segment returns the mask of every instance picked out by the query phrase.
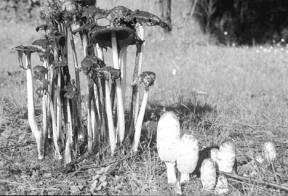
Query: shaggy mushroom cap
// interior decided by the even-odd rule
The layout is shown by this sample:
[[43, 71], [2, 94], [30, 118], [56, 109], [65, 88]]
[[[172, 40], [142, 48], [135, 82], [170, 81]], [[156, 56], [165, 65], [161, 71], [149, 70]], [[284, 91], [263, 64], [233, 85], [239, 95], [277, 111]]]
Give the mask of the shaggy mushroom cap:
[[195, 169], [197, 165], [199, 152], [198, 140], [192, 135], [186, 134], [184, 134], [181, 138], [178, 147], [177, 167], [180, 172], [186, 174], [192, 173]]
[[106, 17], [107, 13], [108, 15], [108, 10], [106, 10], [99, 8], [94, 5], [89, 5], [91, 6], [87, 6], [83, 7], [82, 13], [82, 17], [89, 18], [93, 18], [97, 20], [102, 18]]
[[175, 113], [170, 111], [163, 114], [162, 114], [159, 120], [157, 127], [157, 149], [160, 159], [165, 162], [175, 162], [177, 158], [178, 154], [178, 147], [180, 139], [180, 124], [178, 119]]
[[114, 80], [119, 79], [121, 75], [120, 70], [121, 69], [116, 69], [110, 66], [108, 66], [101, 68], [97, 69], [97, 73], [98, 77], [103, 78], [106, 80], [110, 80], [110, 79]]
[[276, 159], [277, 155], [274, 143], [272, 142], [266, 142], [263, 144], [262, 151], [263, 149], [263, 153], [265, 160], [267, 160], [268, 162], [272, 162]]
[[141, 73], [137, 79], [136, 77], [136, 80], [132, 82], [132, 86], [137, 85], [143, 84], [145, 88], [146, 89], [147, 89], [154, 84], [154, 83], [156, 79], [156, 74], [153, 72], [149, 71], [145, 71]]
[[37, 80], [43, 81], [45, 79], [45, 75], [48, 73], [48, 69], [43, 66], [39, 65], [38, 65], [34, 67], [33, 70], [33, 77]]
[[131, 11], [129, 8], [122, 6], [117, 6], [109, 10], [106, 16], [107, 19], [115, 26], [119, 26], [123, 25], [123, 22], [126, 17], [132, 13], [132, 9]]
[[208, 158], [204, 160], [203, 161], [201, 165], [200, 171], [201, 175], [200, 177], [203, 188], [203, 190], [209, 191], [213, 190], [216, 184], [216, 170], [215, 165], [212, 159]]
[[229, 173], [233, 171], [233, 167], [234, 167], [236, 157], [235, 146], [233, 142], [231, 141], [226, 141], [220, 145], [219, 151], [217, 153], [217, 162], [219, 170], [225, 172]]
[[99, 58], [95, 56], [87, 56], [82, 60], [81, 65], [81, 70], [82, 70], [84, 74], [88, 75], [92, 70], [96, 70], [97, 68], [101, 68], [106, 66], [104, 62], [104, 61]]

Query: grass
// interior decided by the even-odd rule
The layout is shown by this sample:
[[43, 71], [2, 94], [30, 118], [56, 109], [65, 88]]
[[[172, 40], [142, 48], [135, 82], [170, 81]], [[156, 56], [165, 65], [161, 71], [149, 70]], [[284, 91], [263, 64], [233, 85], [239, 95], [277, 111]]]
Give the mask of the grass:
[[[162, 106], [175, 111], [181, 119], [183, 132], [193, 132], [199, 140], [201, 148], [217, 144], [227, 139], [232, 139], [236, 144], [240, 172], [248, 174], [252, 167], [245, 163], [261, 150], [261, 144], [265, 141], [270, 140], [275, 142], [278, 155], [276, 170], [283, 184], [287, 186], [288, 160], [287, 150], [288, 106], [288, 78], [287, 49], [275, 48], [271, 53], [265, 52], [258, 47], [225, 47], [212, 45], [207, 42], [207, 38], [199, 33], [192, 20], [185, 21], [179, 17], [182, 9], [180, 5], [172, 5], [175, 7], [173, 32], [167, 35], [155, 28], [150, 29], [146, 34], [146, 42], [144, 54], [144, 70], [151, 70], [157, 74], [156, 83], [151, 89], [150, 104], [148, 114], [159, 114]], [[8, 49], [17, 44], [26, 43], [36, 38], [34, 27], [28, 24], [11, 25], [1, 21], [2, 25], [0, 39], [1, 44], [0, 53], [0, 115], [0, 175], [0, 193], [13, 194], [122, 194], [159, 194], [164, 195], [173, 194], [173, 190], [166, 183], [165, 165], [159, 160], [155, 145], [155, 137], [157, 122], [147, 121], [142, 129], [151, 135], [143, 138], [140, 152], [134, 157], [119, 150], [113, 158], [106, 153], [102, 156], [93, 155], [75, 164], [75, 168], [71, 168], [71, 172], [64, 171], [60, 162], [56, 162], [52, 153], [42, 162], [37, 161], [36, 145], [27, 124], [25, 72], [18, 72], [16, 54], [10, 54]], [[231, 195], [286, 195], [274, 189], [256, 185], [251, 183], [237, 182], [230, 180]], [[194, 178], [183, 187], [185, 194], [201, 195], [201, 184], [198, 178]], [[256, 179], [261, 179], [271, 182], [276, 182], [273, 173], [264, 166], [259, 166]], [[134, 48], [129, 48], [129, 68], [128, 73], [131, 79], [135, 53]], [[25, 29], [28, 35], [22, 33], [21, 28]], [[147, 6], [147, 1], [139, 8]], [[153, 11], [153, 5], [148, 10]], [[126, 96], [131, 94], [129, 89]]]

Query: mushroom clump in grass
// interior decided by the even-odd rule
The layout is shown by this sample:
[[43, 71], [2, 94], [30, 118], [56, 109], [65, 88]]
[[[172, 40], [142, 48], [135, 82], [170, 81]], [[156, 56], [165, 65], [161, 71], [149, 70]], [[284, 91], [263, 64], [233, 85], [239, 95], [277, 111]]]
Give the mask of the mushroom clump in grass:
[[184, 134], [181, 138], [178, 147], [177, 164], [177, 168], [181, 175], [180, 179], [180, 183], [183, 183], [190, 180], [189, 175], [191, 173], [194, 171], [197, 165], [198, 159], [199, 150], [198, 141], [193, 135]]
[[160, 118], [157, 127], [157, 150], [161, 161], [165, 162], [165, 164], [167, 168], [167, 175], [168, 183], [171, 184], [175, 184], [177, 181], [175, 167], [176, 162], [178, 154], [178, 147], [180, 139], [180, 123], [175, 113], [168, 111], [170, 112], [165, 112]]

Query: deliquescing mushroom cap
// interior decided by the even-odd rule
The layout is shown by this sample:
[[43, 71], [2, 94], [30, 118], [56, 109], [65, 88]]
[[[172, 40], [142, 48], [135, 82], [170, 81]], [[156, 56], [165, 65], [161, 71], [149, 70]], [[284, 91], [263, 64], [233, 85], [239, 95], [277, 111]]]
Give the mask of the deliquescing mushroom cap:
[[135, 27], [137, 23], [141, 24], [142, 25], [155, 26], [159, 26], [169, 31], [171, 30], [171, 28], [168, 24], [163, 21], [157, 16], [153, 14], [146, 11], [136, 10], [135, 11], [128, 15], [124, 19], [124, 23]]
[[88, 74], [93, 70], [96, 70], [97, 68], [101, 68], [106, 66], [104, 62], [104, 61], [99, 58], [95, 56], [87, 56], [82, 60], [81, 65], [81, 69], [83, 72], [83, 73], [87, 75]]
[[32, 45], [39, 46], [44, 49], [48, 49], [49, 47], [50, 45], [51, 47], [52, 42], [51, 44], [51, 39], [50, 41], [46, 35], [45, 38], [41, 38], [33, 41], [32, 44]]
[[136, 84], [143, 84], [145, 88], [148, 88], [153, 85], [156, 79], [156, 74], [153, 72], [149, 71], [145, 71], [141, 73], [138, 78], [136, 82], [135, 80], [132, 84], [132, 86]]
[[42, 50], [34, 46], [26, 46], [21, 45], [17, 46], [13, 49], [16, 50], [18, 52], [24, 53], [24, 54], [28, 55], [32, 53], [38, 52], [42, 52]]
[[120, 69], [116, 69], [110, 66], [105, 66], [107, 67], [99, 68], [97, 70], [97, 76], [101, 78], [104, 78], [106, 80], [110, 80], [110, 79], [114, 80], [120, 78], [121, 74]]
[[36, 65], [33, 69], [33, 77], [37, 80], [43, 81], [45, 78], [45, 74], [49, 73], [48, 72], [48, 69], [43, 66], [39, 65]]
[[121, 23], [123, 19], [132, 13], [132, 12], [133, 11], [128, 8], [124, 6], [117, 6], [109, 10], [106, 16], [107, 19], [112, 23], [117, 26], [119, 25], [123, 25]]
[[118, 47], [122, 48], [122, 47], [135, 44], [139, 42], [141, 42], [141, 40], [136, 34], [135, 30], [131, 28], [123, 26], [114, 26], [116, 27], [110, 26], [104, 26], [100, 27], [94, 27], [90, 33], [90, 37], [92, 38], [92, 43], [99, 43], [100, 47], [102, 45], [107, 47], [111, 47], [112, 45], [111, 36], [112, 38], [112, 33], [116, 34], [117, 41], [118, 43]]
[[89, 18], [93, 18], [97, 20], [102, 18], [106, 17], [107, 13], [108, 15], [108, 10], [106, 10], [99, 8], [94, 5], [86, 5], [88, 6], [84, 6], [82, 10], [82, 17]]

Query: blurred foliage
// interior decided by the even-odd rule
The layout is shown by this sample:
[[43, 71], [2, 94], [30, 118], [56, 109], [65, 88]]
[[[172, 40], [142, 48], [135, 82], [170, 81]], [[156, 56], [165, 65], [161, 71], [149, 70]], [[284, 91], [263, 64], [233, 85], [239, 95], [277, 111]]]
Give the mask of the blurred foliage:
[[220, 43], [229, 44], [233, 43], [240, 44], [246, 44], [251, 45], [261, 43], [265, 43], [278, 42], [282, 39], [288, 40], [288, 20], [286, 20], [288, 12], [288, 1], [282, 0], [198, 0], [190, 0], [192, 5], [196, 1], [196, 9], [194, 13], [194, 16], [197, 20], [202, 28], [203, 32], [216, 36]]

